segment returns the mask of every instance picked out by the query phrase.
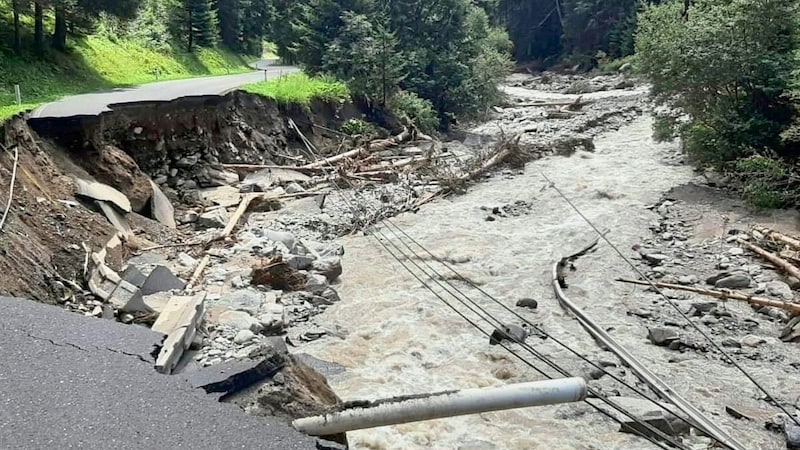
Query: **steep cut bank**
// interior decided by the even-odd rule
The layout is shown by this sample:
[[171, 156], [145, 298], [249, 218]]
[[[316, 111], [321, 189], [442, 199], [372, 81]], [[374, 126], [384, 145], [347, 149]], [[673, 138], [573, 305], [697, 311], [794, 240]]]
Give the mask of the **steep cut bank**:
[[[129, 198], [133, 212], [130, 217], [135, 232], [143, 242], [130, 244], [144, 248], [165, 240], [176, 240], [181, 233], [152, 220], [153, 182], [178, 209], [193, 207], [204, 202], [197, 195], [198, 189], [239, 182], [239, 173], [222, 168], [221, 164], [288, 164], [303, 146], [295, 133], [288, 125], [289, 118], [318, 145], [325, 146], [335, 135], [311, 124], [336, 129], [348, 118], [361, 116], [352, 105], [312, 102], [310, 108], [278, 104], [270, 100], [237, 91], [222, 97], [200, 97], [160, 103], [116, 105], [111, 111], [96, 117], [77, 117], [61, 119], [36, 119], [12, 118], [4, 123], [0, 140], [6, 151], [1, 154], [3, 176], [0, 197], [6, 200], [14, 164], [14, 150], [19, 149], [17, 181], [8, 219], [1, 235], [3, 254], [0, 294], [33, 298], [43, 302], [54, 303], [72, 295], [71, 283], [81, 284], [86, 256], [85, 246], [100, 249], [115, 231], [92, 203], [75, 198], [75, 178], [96, 180], [117, 189]], [[114, 264], [118, 270], [122, 262], [120, 254]]]

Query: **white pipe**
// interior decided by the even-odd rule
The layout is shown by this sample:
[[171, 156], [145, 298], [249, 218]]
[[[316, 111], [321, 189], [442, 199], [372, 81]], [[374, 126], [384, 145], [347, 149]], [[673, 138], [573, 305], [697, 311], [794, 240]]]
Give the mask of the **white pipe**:
[[580, 378], [563, 379], [524, 383], [484, 389], [470, 389], [439, 395], [434, 394], [428, 397], [395, 401], [389, 400], [372, 407], [348, 409], [340, 412], [295, 420], [292, 425], [299, 431], [314, 436], [327, 436], [349, 431], [370, 428], [501, 410], [575, 402], [585, 399], [587, 390], [585, 379]]

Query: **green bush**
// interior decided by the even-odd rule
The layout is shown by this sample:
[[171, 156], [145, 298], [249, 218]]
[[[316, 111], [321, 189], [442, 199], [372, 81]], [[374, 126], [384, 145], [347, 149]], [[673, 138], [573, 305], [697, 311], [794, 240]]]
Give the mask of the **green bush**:
[[745, 199], [755, 206], [762, 208], [780, 208], [798, 205], [800, 186], [797, 167], [775, 157], [768, 157], [760, 155], [755, 155], [748, 158], [741, 159], [732, 164], [732, 179], [736, 180]]
[[646, 10], [640, 17], [636, 43], [638, 68], [651, 79], [656, 102], [689, 115], [689, 123], [675, 126], [674, 131], [683, 139], [686, 150], [700, 161], [718, 163], [749, 156], [753, 150], [772, 148], [786, 157], [788, 148], [783, 145], [780, 134], [792, 122], [792, 108], [786, 96], [792, 80], [795, 63], [797, 14], [794, 0], [709, 0], [693, 3], [688, 14], [684, 16], [685, 2], [672, 0]]
[[435, 131], [439, 125], [439, 119], [431, 102], [421, 98], [412, 92], [402, 91], [392, 97], [388, 104], [389, 110], [402, 121], [408, 124], [413, 124], [421, 131], [425, 133], [430, 133]]
[[368, 139], [372, 139], [380, 134], [378, 129], [372, 124], [359, 119], [348, 119], [340, 128], [341, 132], [351, 137], [365, 137]]

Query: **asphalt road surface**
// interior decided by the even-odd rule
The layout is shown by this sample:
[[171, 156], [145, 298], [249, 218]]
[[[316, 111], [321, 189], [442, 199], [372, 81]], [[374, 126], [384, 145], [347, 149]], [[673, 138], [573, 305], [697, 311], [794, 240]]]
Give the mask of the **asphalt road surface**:
[[162, 375], [155, 371], [152, 350], [164, 337], [144, 327], [123, 325], [114, 321], [81, 316], [56, 307], [25, 300], [0, 297], [0, 308], [3, 312], [0, 322], [0, 449], [58, 449], [79, 448], [102, 449], [232, 449], [237, 448], [287, 450], [314, 449], [316, 440], [295, 431], [287, 425], [248, 415], [236, 406], [221, 402], [201, 389], [194, 389], [183, 377]]
[[168, 101], [187, 96], [220, 95], [246, 84], [252, 83], [298, 71], [296, 67], [274, 65], [262, 60], [257, 65], [259, 71], [235, 75], [195, 78], [152, 83], [128, 88], [119, 88], [107, 91], [66, 97], [61, 100], [43, 105], [38, 108], [31, 113], [31, 118], [60, 118], [78, 116], [95, 116], [109, 110], [109, 105], [147, 101]]

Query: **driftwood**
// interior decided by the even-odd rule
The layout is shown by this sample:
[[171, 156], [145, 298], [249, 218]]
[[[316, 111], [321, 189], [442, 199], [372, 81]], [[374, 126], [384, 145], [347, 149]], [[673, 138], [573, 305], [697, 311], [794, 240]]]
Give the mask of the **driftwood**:
[[582, 95], [574, 100], [566, 101], [536, 101], [525, 103], [516, 104], [512, 104], [511, 107], [569, 107], [579, 109], [586, 105], [591, 104], [593, 101], [583, 101]]
[[458, 180], [463, 182], [474, 179], [504, 162], [510, 157], [520, 151], [518, 145], [521, 135], [519, 135], [511, 139], [507, 145], [503, 145], [502, 149], [484, 162], [481, 166], [459, 177]]
[[797, 250], [800, 250], [800, 240], [783, 234], [774, 230], [765, 227], [759, 226], [754, 226], [753, 231], [757, 232], [763, 235], [768, 238], [781, 242], [792, 247]]
[[360, 147], [316, 162], [301, 166], [302, 169], [309, 170], [323, 169], [327, 167], [349, 158], [355, 158], [368, 155], [373, 152], [382, 151], [395, 146], [412, 138], [412, 134], [408, 129], [404, 129], [404, 131], [392, 138], [383, 140], [373, 141], [365, 147]]
[[[776, 307], [796, 314], [800, 314], [800, 304], [785, 301], [750, 295], [739, 292], [728, 290], [717, 290], [698, 288], [674, 284], [655, 282], [653, 283], [657, 288], [676, 290], [694, 293], [705, 296], [717, 298], [724, 301], [729, 299], [741, 301], [754, 305]], [[645, 281], [625, 279], [620, 279], [615, 280], [619, 282], [644, 286], [650, 286], [650, 283]]]
[[186, 285], [185, 290], [187, 292], [191, 291], [197, 284], [204, 271], [210, 262], [210, 255], [205, 255], [196, 269], [193, 274], [188, 284]]
[[757, 254], [785, 272], [794, 277], [800, 279], [800, 270], [796, 267], [780, 257], [742, 239], [738, 239], [738, 243]]
[[266, 169], [286, 170], [305, 171], [319, 171], [323, 169], [319, 168], [311, 169], [300, 166], [293, 166], [271, 165], [242, 164], [241, 164], [221, 164], [220, 167], [227, 169], [237, 170], [245, 172], [256, 171]]

